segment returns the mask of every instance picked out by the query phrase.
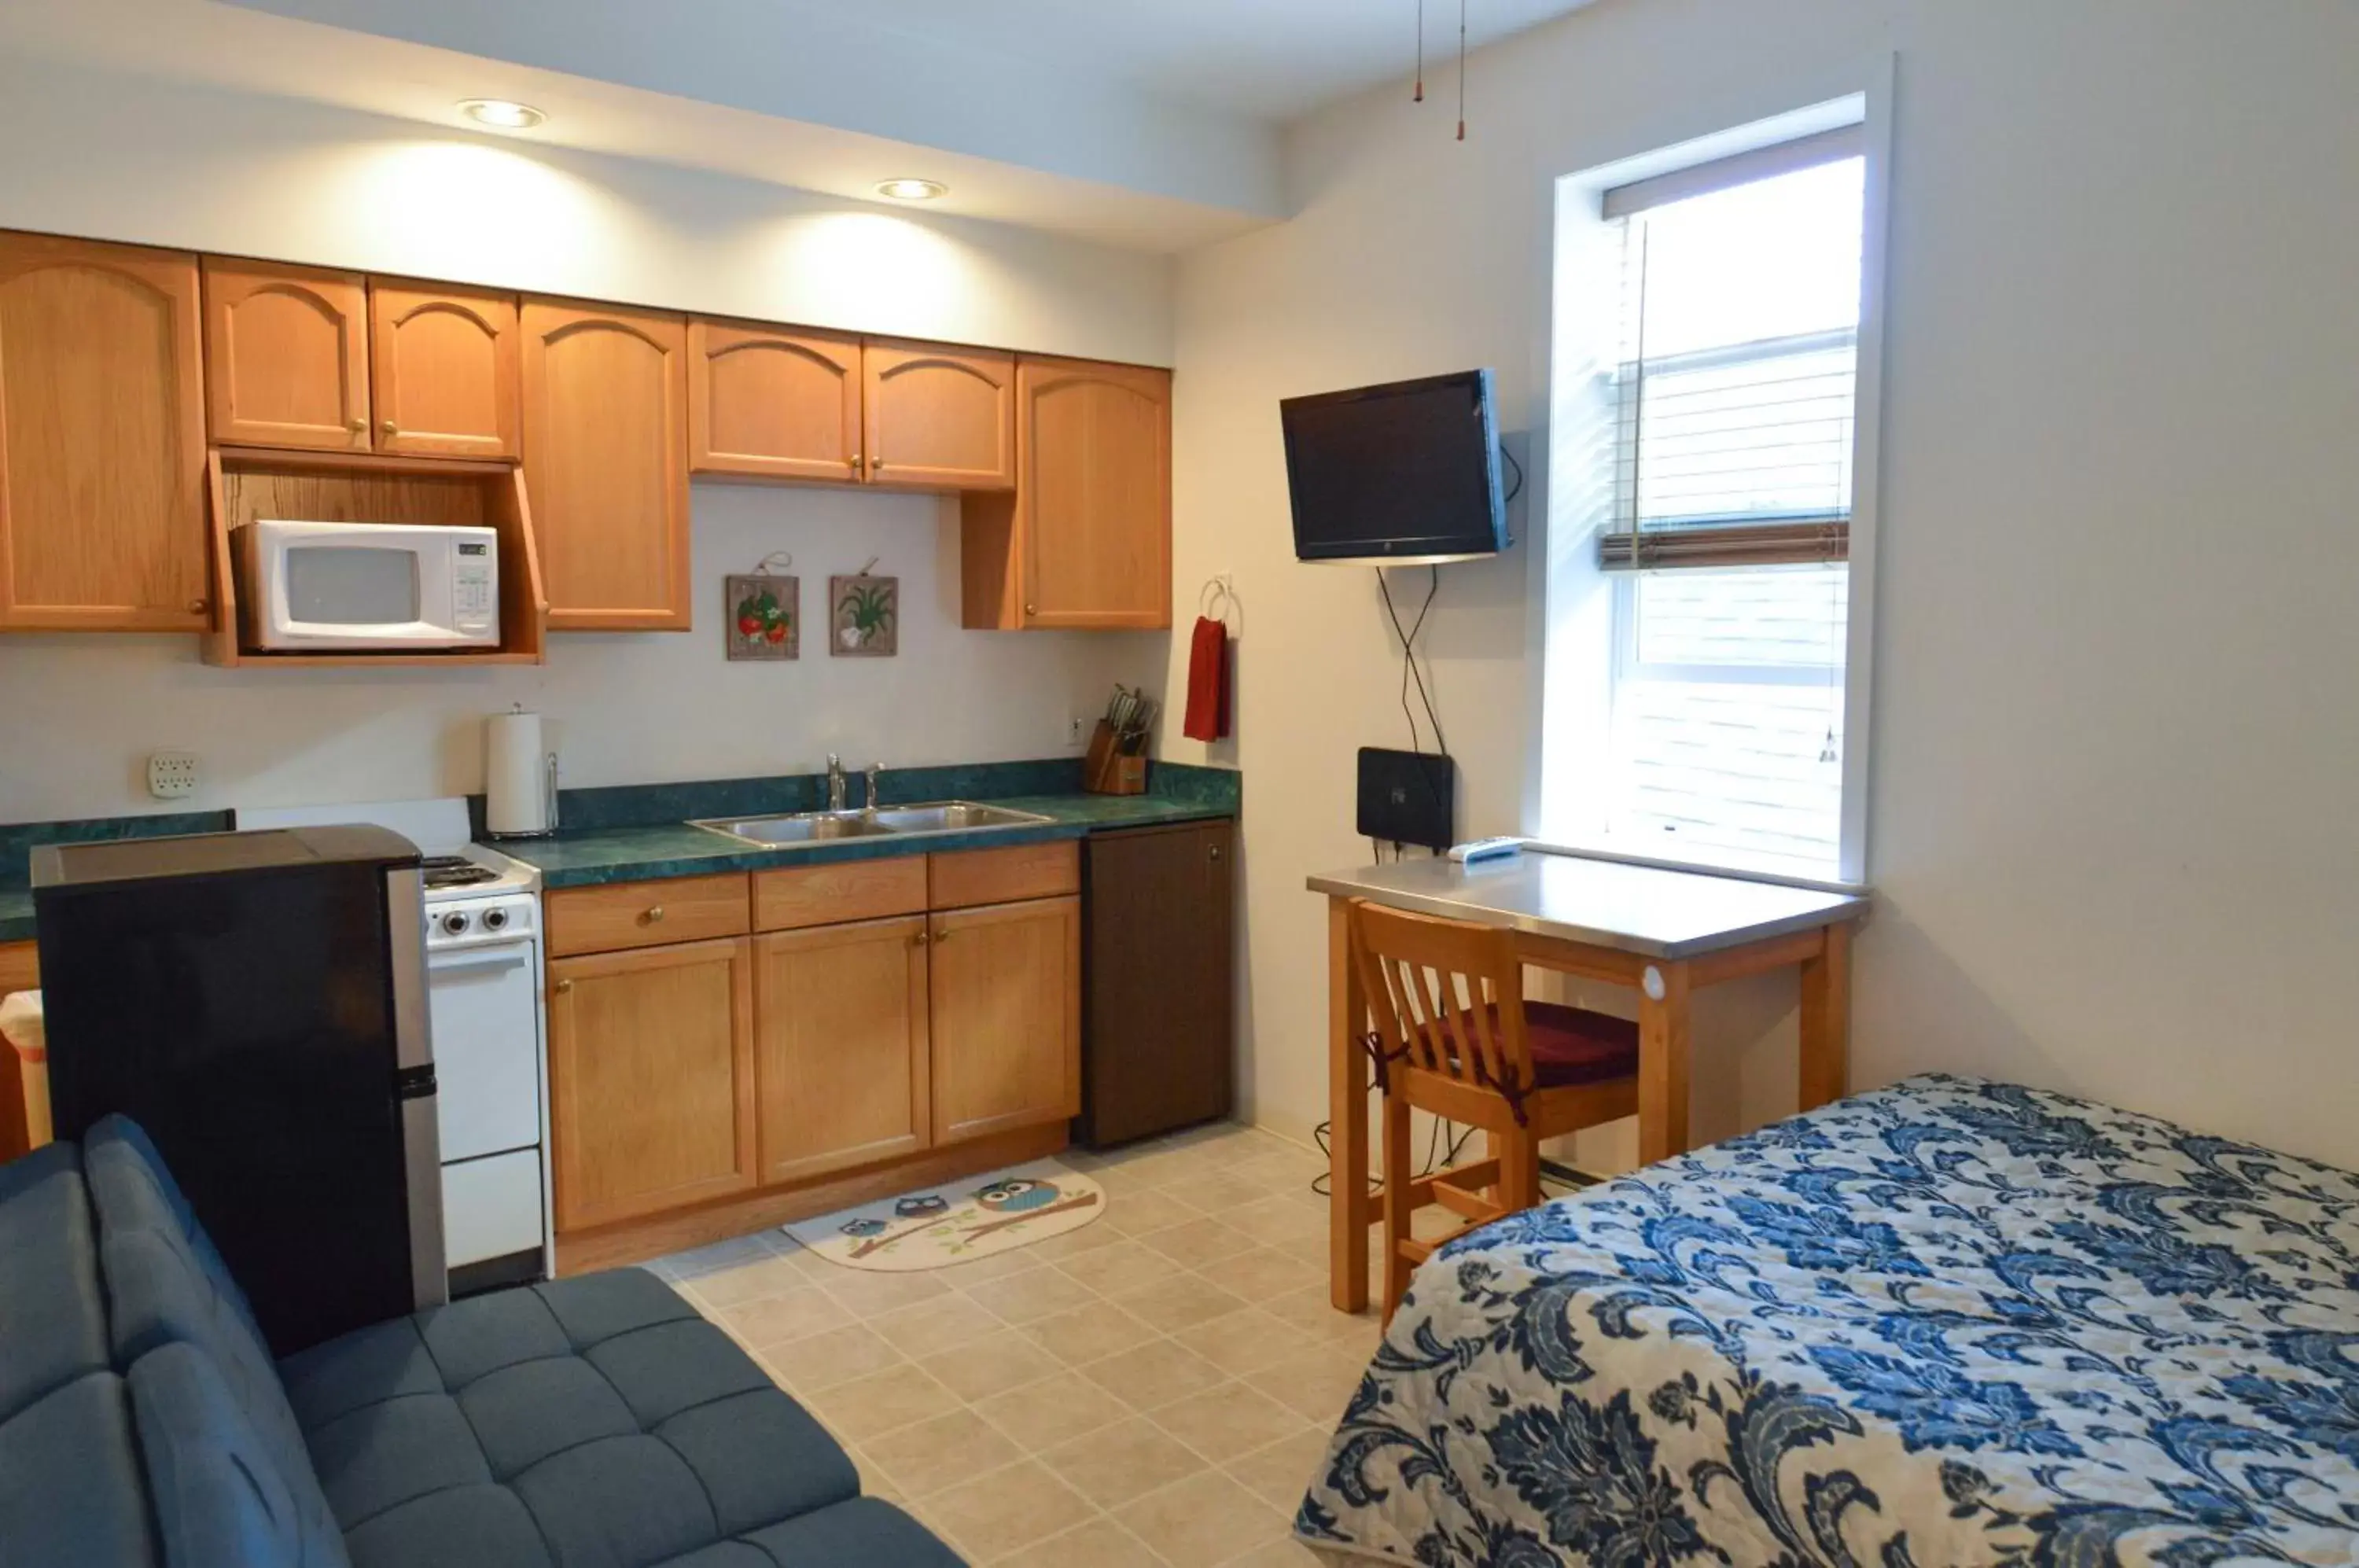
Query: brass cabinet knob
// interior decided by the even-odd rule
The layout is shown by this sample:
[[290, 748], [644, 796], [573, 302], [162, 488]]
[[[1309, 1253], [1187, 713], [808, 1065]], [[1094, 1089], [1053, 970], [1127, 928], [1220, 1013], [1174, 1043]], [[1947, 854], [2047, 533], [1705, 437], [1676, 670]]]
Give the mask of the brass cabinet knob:
[[923, 947], [929, 944], [929, 933], [921, 930], [913, 936], [913, 946]]
[[872, 472], [881, 471], [886, 465], [884, 460], [880, 458], [870, 458], [869, 466]]
[[574, 982], [571, 979], [560, 979], [554, 983], [553, 990], [558, 993], [569, 993], [573, 989]]
[[1038, 615], [1036, 604], [1027, 602], [1023, 607], [1023, 613], [1027, 618]]
[[397, 422], [389, 419], [382, 421], [380, 427], [382, 433], [391, 436], [398, 433]]
[[658, 923], [665, 919], [665, 909], [661, 905], [649, 908], [645, 913], [643, 919], [646, 923]]
[[1210, 859], [1217, 863], [1222, 857], [1222, 849], [1218, 844], [1210, 847], [1209, 855]]
[[349, 428], [352, 433], [357, 435], [365, 433], [367, 427], [365, 419], [359, 417], [354, 417], [349, 420]]
[[864, 459], [862, 454], [856, 452], [849, 458], [849, 465], [855, 470], [859, 469], [863, 464]]
[[201, 615], [206, 613], [210, 607], [208, 600], [201, 597], [191, 599], [189, 603], [188, 609], [190, 614]]
[[937, 944], [944, 943], [951, 940], [953, 933], [947, 930], [935, 931], [932, 940]]

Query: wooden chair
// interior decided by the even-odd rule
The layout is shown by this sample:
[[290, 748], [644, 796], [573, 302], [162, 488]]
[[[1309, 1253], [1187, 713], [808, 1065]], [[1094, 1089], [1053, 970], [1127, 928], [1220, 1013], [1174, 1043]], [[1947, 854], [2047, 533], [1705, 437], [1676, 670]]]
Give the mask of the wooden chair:
[[[1638, 1038], [1635, 1023], [1583, 1009], [1525, 1000], [1515, 938], [1503, 929], [1430, 918], [1354, 900], [1350, 910], [1350, 951], [1375, 1023], [1367, 1043], [1378, 1059], [1383, 1101], [1381, 1133], [1385, 1319], [1388, 1323], [1407, 1288], [1409, 1271], [1451, 1236], [1420, 1242], [1411, 1235], [1411, 1216], [1420, 1208], [1439, 1203], [1464, 1218], [1451, 1236], [1538, 1203], [1539, 1141], [1636, 1114]], [[1415, 1178], [1411, 1177], [1411, 1108], [1489, 1134], [1487, 1157]]]

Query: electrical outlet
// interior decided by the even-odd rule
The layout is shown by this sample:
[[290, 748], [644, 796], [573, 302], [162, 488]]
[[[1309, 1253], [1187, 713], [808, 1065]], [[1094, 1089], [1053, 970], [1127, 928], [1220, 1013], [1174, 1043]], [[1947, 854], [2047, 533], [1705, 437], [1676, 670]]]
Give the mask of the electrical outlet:
[[1083, 745], [1088, 721], [1082, 716], [1069, 717], [1066, 737], [1066, 746], [1072, 747], [1078, 747]]
[[200, 773], [199, 758], [193, 752], [179, 750], [158, 750], [147, 758], [147, 784], [150, 794], [158, 799], [176, 799], [192, 795], [198, 787]]

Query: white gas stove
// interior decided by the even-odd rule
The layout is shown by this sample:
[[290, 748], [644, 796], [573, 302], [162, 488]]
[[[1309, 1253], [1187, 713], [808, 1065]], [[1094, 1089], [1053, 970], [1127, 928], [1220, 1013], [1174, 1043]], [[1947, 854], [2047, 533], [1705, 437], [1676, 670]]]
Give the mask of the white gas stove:
[[551, 1271], [540, 903], [537, 870], [472, 841], [466, 800], [454, 799], [238, 811], [239, 830], [356, 823], [375, 824], [404, 835], [422, 852], [430, 1035], [437, 1081], [446, 1247], [454, 1293], [548, 1276]]

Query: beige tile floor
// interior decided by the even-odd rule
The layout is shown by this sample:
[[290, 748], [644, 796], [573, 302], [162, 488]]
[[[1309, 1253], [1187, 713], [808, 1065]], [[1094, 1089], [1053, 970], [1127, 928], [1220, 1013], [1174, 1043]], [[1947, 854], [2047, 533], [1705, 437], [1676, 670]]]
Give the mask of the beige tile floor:
[[775, 1230], [668, 1258], [651, 1265], [744, 1345], [852, 1451], [867, 1490], [907, 1508], [977, 1564], [1037, 1568], [1311, 1568], [1317, 1560], [1289, 1539], [1291, 1516], [1378, 1336], [1375, 1317], [1337, 1314], [1326, 1302], [1326, 1204], [1309, 1186], [1324, 1163], [1313, 1151], [1251, 1128], [1223, 1124], [1103, 1155], [1071, 1154], [1110, 1194], [1104, 1217], [1077, 1231], [979, 1261], [912, 1275], [861, 1272], [826, 1262]]

